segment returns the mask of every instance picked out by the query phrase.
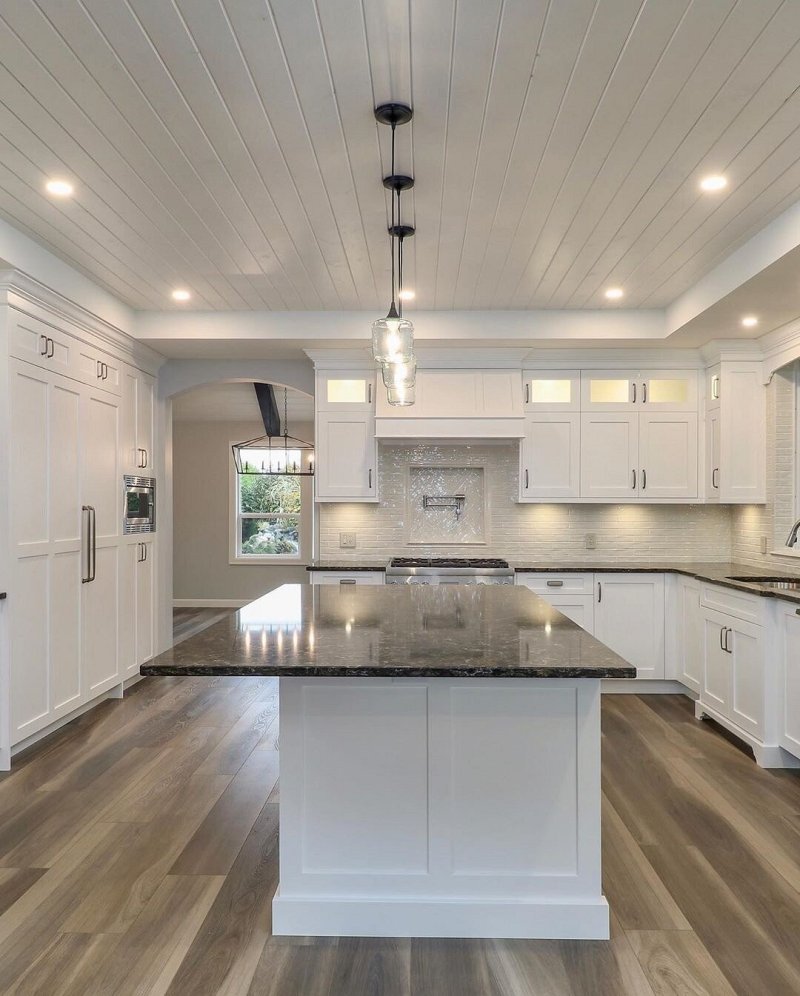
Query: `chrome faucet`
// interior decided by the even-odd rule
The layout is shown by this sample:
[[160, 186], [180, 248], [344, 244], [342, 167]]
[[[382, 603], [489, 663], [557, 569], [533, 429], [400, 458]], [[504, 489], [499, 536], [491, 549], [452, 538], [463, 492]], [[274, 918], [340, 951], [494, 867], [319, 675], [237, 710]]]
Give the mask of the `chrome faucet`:
[[792, 527], [787, 538], [785, 545], [790, 548], [795, 548], [798, 544], [798, 539], [800, 535], [800, 519], [798, 519]]

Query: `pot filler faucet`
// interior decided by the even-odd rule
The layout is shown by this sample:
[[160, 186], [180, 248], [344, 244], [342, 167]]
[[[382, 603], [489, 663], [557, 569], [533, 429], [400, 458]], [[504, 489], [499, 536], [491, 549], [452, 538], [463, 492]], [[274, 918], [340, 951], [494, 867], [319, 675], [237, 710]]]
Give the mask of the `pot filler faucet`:
[[800, 534], [800, 519], [798, 519], [792, 527], [787, 538], [785, 545], [790, 548], [795, 548], [798, 544], [798, 538]]

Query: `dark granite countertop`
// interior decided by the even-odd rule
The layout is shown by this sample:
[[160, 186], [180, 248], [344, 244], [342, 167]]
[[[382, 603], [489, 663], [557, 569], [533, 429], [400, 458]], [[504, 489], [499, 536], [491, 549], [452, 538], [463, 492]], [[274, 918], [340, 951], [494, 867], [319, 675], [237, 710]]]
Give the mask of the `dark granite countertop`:
[[143, 675], [238, 675], [418, 677], [635, 678], [636, 669], [523, 586], [353, 586], [342, 589], [335, 585], [284, 585], [140, 667]]
[[767, 588], [755, 582], [732, 581], [730, 576], [740, 576], [772, 578], [784, 578], [800, 577], [800, 563], [794, 572], [790, 568], [756, 567], [730, 562], [682, 562], [610, 563], [590, 562], [584, 563], [514, 563], [514, 567], [517, 573], [548, 573], [591, 572], [606, 573], [629, 572], [654, 573], [676, 573], [752, 594], [800, 603], [800, 591]]
[[322, 561], [318, 563], [306, 566], [306, 571], [335, 572], [385, 572], [387, 565], [386, 559], [380, 562], [361, 562], [354, 564], [350, 564], [334, 561]]

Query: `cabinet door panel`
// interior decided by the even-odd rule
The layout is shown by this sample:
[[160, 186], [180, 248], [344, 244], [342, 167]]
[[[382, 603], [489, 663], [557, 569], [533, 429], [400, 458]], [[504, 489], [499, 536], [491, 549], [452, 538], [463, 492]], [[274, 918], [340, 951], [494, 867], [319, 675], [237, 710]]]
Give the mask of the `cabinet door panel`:
[[98, 540], [121, 535], [121, 510], [122, 480], [119, 470], [120, 406], [119, 399], [99, 392], [90, 391], [85, 398], [82, 432], [83, 440], [83, 503], [91, 505], [96, 509], [96, 526]]
[[649, 410], [668, 412], [696, 412], [698, 404], [698, 372], [693, 370], [685, 371], [676, 370], [670, 371], [665, 370], [643, 374], [641, 381], [641, 404]]
[[664, 679], [665, 645], [664, 577], [658, 574], [595, 574], [595, 590], [594, 635], [601, 641], [637, 668], [637, 677], [645, 679]]
[[52, 720], [78, 707], [82, 703], [81, 660], [81, 575], [82, 561], [81, 550], [76, 550], [53, 554], [51, 563], [49, 628], [50, 632], [50, 675]]
[[354, 414], [341, 416], [323, 415], [318, 420], [318, 449], [317, 498], [342, 500], [370, 497], [376, 494], [376, 445], [374, 437], [374, 418]]
[[548, 603], [587, 632], [592, 634], [594, 630], [594, 601], [592, 595], [554, 595], [540, 594]]
[[11, 463], [10, 474], [12, 533], [17, 550], [21, 552], [27, 545], [47, 542], [49, 538], [48, 494], [49, 426], [48, 410], [50, 387], [48, 373], [25, 363], [11, 362], [10, 402], [11, 424]]
[[50, 698], [49, 649], [49, 557], [44, 555], [21, 558], [16, 564], [13, 577], [14, 589], [14, 610], [10, 615], [11, 743], [16, 743], [45, 726], [49, 721]]
[[521, 497], [544, 499], [553, 498], [576, 497], [580, 496], [580, 417], [577, 413], [553, 414], [538, 414], [525, 419], [525, 436], [521, 444]]
[[638, 434], [639, 416], [635, 413], [613, 413], [609, 414], [584, 414], [581, 418], [581, 496], [588, 498], [636, 498], [638, 494]]
[[114, 542], [102, 546], [98, 541], [96, 556], [96, 580], [83, 586], [83, 669], [85, 689], [88, 699], [118, 683], [118, 656], [119, 566], [120, 547]]
[[580, 372], [572, 370], [543, 370], [523, 372], [524, 392], [523, 399], [525, 410], [530, 412], [541, 411], [563, 412], [580, 410]]
[[704, 658], [702, 691], [700, 696], [701, 702], [715, 709], [724, 716], [729, 717], [732, 689], [732, 664], [731, 655], [724, 650], [724, 631], [730, 621], [728, 617], [716, 612], [705, 610], [703, 621]]
[[636, 372], [631, 370], [615, 371], [581, 371], [581, 411], [586, 412], [622, 412], [634, 409], [635, 404], [640, 402], [640, 388], [636, 388]]
[[764, 728], [764, 665], [762, 653], [762, 640], [760, 627], [733, 619], [729, 623], [731, 631], [728, 636], [727, 644], [732, 653], [732, 684], [731, 719], [742, 729], [762, 740]]
[[81, 403], [81, 388], [72, 382], [60, 378], [51, 386], [49, 419], [50, 515], [50, 539], [57, 543], [81, 544], [81, 492], [80, 469], [81, 435], [80, 417]]
[[699, 585], [682, 585], [680, 591], [681, 633], [682, 643], [680, 650], [681, 671], [680, 680], [691, 689], [699, 694], [701, 690], [703, 670], [703, 616], [700, 602], [701, 590]]
[[642, 498], [680, 499], [697, 497], [698, 459], [697, 414], [680, 413], [672, 414], [649, 412], [640, 416], [640, 435], [639, 446], [641, 473], [640, 494]]
[[720, 459], [720, 412], [718, 408], [709, 412], [706, 417], [706, 426], [705, 495], [707, 500], [716, 502], [720, 501], [720, 476], [721, 472]]
[[138, 371], [137, 382], [137, 398], [136, 411], [137, 433], [136, 448], [144, 450], [143, 459], [145, 463], [144, 472], [146, 476], [152, 476], [154, 459], [153, 455], [154, 389], [154, 382], [152, 377]]
[[781, 617], [783, 689], [782, 715], [780, 729], [780, 744], [800, 758], [800, 616], [793, 610], [784, 611]]
[[124, 679], [130, 678], [138, 672], [139, 665], [136, 652], [136, 630], [137, 626], [136, 611], [137, 574], [140, 542], [129, 543], [125, 542], [120, 545], [119, 569], [119, 599], [120, 611], [118, 623], [118, 656], [120, 676]]
[[136, 584], [136, 647], [137, 667], [152, 657], [154, 653], [154, 634], [153, 630], [154, 622], [154, 545], [151, 541], [143, 543], [144, 553], [144, 559], [137, 563]]

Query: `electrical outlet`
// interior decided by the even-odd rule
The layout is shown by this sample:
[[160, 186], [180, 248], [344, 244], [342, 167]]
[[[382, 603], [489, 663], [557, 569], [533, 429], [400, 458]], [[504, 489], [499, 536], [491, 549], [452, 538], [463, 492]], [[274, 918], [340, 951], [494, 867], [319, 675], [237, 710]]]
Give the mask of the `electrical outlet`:
[[596, 535], [588, 532], [585, 536], [585, 549], [590, 550], [594, 550], [597, 546], [597, 542]]
[[339, 547], [345, 549], [352, 549], [356, 548], [356, 533], [352, 532], [340, 532], [339, 537]]
[[762, 554], [766, 554], [768, 550], [768, 536], [761, 536], [760, 541], [760, 551]]

